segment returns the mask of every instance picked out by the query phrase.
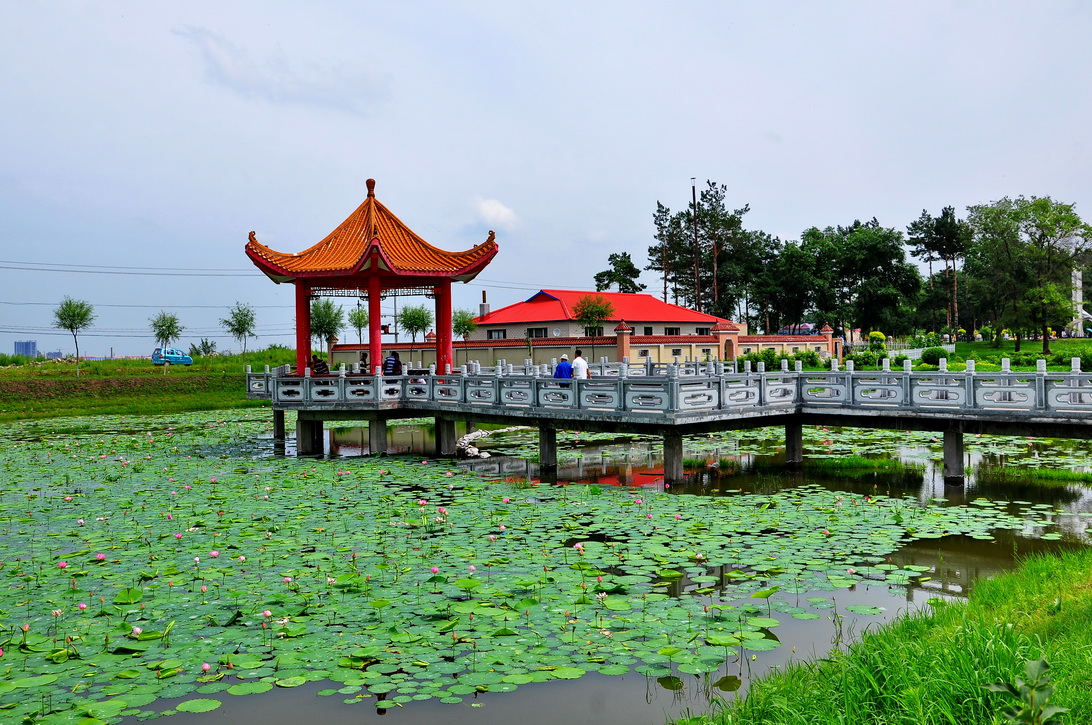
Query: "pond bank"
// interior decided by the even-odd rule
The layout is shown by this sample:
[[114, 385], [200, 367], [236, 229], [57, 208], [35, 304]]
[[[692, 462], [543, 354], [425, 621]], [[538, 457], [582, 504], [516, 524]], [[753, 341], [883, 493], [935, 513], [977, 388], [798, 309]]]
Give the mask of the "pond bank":
[[921, 725], [956, 722], [966, 725], [995, 723], [997, 710], [1012, 701], [1004, 695], [987, 691], [982, 685], [1015, 680], [1028, 660], [1046, 658], [1056, 692], [1051, 704], [1070, 708], [1064, 722], [1092, 722], [1092, 620], [1092, 551], [1087, 550], [1054, 556], [1038, 556], [1025, 561], [1018, 571], [979, 582], [967, 602], [935, 602], [931, 611], [917, 612], [862, 636], [846, 653], [833, 653], [830, 658], [791, 664], [754, 682], [747, 697], [723, 705], [710, 715], [675, 721], [680, 725], [760, 725], [915, 722]]

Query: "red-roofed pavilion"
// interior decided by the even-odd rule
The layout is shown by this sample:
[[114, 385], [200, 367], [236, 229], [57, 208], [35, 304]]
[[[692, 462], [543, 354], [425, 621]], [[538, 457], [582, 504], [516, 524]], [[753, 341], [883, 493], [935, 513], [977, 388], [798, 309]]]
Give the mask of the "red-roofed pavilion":
[[252, 230], [245, 248], [252, 262], [276, 283], [295, 284], [297, 368], [301, 373], [309, 364], [311, 351], [310, 300], [315, 297], [367, 297], [369, 318], [369, 360], [373, 371], [381, 362], [381, 298], [392, 295], [427, 295], [435, 298], [437, 371], [444, 373], [453, 365], [451, 285], [453, 281], [468, 282], [487, 266], [499, 249], [491, 230], [485, 242], [463, 252], [448, 252], [433, 246], [417, 235], [374, 197], [375, 180], [367, 179], [367, 199], [345, 221], [317, 244], [299, 253], [277, 252], [258, 242]]

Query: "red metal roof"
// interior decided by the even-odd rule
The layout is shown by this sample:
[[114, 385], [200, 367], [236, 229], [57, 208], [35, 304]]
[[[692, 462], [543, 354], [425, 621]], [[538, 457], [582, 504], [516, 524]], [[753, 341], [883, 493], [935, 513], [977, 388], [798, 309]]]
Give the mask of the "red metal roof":
[[576, 321], [572, 311], [579, 299], [591, 295], [601, 296], [614, 306], [615, 313], [609, 321], [660, 322], [707, 324], [711, 327], [720, 322], [731, 322], [722, 318], [663, 302], [650, 294], [640, 293], [598, 292], [544, 289], [534, 294], [527, 300], [501, 308], [475, 320], [480, 325], [523, 324], [539, 322]]
[[260, 243], [252, 231], [245, 251], [257, 267], [277, 282], [291, 282], [297, 279], [316, 279], [327, 285], [346, 282], [367, 272], [380, 274], [387, 278], [409, 277], [421, 280], [445, 278], [466, 282], [474, 278], [491, 260], [498, 250], [492, 230], [485, 242], [463, 252], [448, 252], [425, 242], [374, 197], [374, 180], [368, 179], [368, 197], [347, 219], [320, 242], [299, 253], [277, 252]]

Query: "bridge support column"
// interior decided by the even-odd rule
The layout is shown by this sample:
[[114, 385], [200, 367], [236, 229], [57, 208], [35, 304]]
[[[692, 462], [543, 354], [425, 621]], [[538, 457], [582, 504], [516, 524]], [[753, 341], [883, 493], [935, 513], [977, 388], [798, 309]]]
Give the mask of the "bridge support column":
[[273, 436], [274, 440], [280, 442], [282, 445], [286, 437], [285, 414], [285, 410], [273, 410]]
[[671, 485], [684, 481], [683, 460], [683, 449], [682, 436], [674, 432], [664, 433], [663, 441], [664, 475], [664, 483]]
[[799, 421], [793, 420], [785, 424], [785, 460], [786, 468], [790, 470], [798, 470], [802, 467], [803, 453], [803, 446], [802, 425]]
[[388, 447], [387, 424], [386, 420], [375, 418], [377, 419], [369, 419], [368, 424], [369, 450], [370, 455], [374, 456], [385, 455], [387, 451]]
[[541, 472], [550, 473], [556, 472], [557, 468], [557, 433], [555, 428], [547, 426], [539, 426], [539, 468]]
[[442, 457], [450, 457], [455, 455], [457, 442], [456, 427], [455, 421], [437, 416], [435, 419], [435, 432], [437, 456]]
[[964, 485], [964, 442], [962, 430], [958, 429], [944, 431], [943, 442], [943, 452], [944, 484], [949, 485]]
[[320, 455], [324, 454], [323, 437], [323, 421], [297, 418], [296, 430], [297, 446], [297, 455]]

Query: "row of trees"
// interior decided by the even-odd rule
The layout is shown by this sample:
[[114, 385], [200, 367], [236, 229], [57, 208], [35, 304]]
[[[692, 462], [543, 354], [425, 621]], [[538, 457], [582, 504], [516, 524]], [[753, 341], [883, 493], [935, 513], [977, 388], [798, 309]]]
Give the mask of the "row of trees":
[[[726, 186], [711, 181], [687, 208], [676, 213], [658, 201], [653, 217], [656, 243], [648, 248], [648, 269], [663, 277], [663, 299], [711, 314], [746, 322], [751, 329], [771, 333], [804, 322], [829, 323], [841, 333], [846, 329], [879, 330], [898, 335], [947, 327], [953, 334], [991, 324], [996, 331], [1006, 327], [1016, 336], [1041, 335], [1049, 352], [1049, 328], [1063, 327], [1073, 320], [1072, 274], [1089, 263], [1092, 230], [1069, 205], [1046, 197], [1019, 197], [968, 207], [966, 219], [958, 219], [953, 207], [944, 207], [936, 217], [926, 211], [904, 231], [881, 225], [877, 219], [840, 226], [806, 229], [797, 240], [784, 241], [765, 232], [745, 228], [748, 205], [731, 210], [726, 203]], [[636, 282], [639, 271], [627, 252], [608, 257], [609, 269], [594, 275], [598, 291], [617, 286], [619, 291], [636, 292], [645, 288]], [[926, 279], [907, 255], [907, 250], [930, 269]]]
[[[79, 357], [78, 334], [92, 326], [96, 317], [92, 303], [65, 296], [54, 312], [53, 326], [70, 332], [74, 340], [77, 376], [79, 376]], [[241, 345], [244, 359], [246, 355], [247, 338], [256, 337], [256, 315], [253, 307], [237, 301], [226, 317], [219, 320], [220, 325]], [[167, 347], [180, 338], [185, 329], [177, 315], [163, 310], [149, 319], [150, 331], [158, 346]], [[203, 339], [199, 346], [191, 346], [191, 353], [208, 354], [215, 352], [215, 343]]]

